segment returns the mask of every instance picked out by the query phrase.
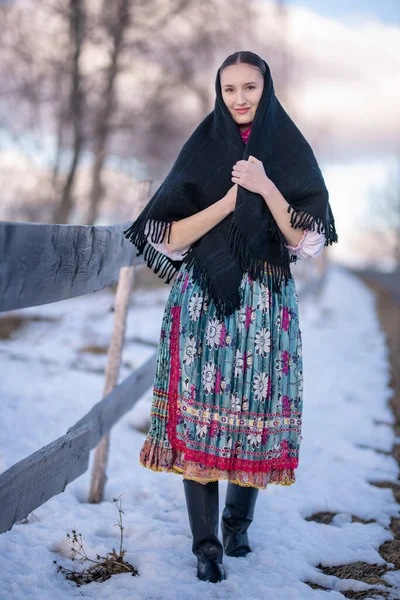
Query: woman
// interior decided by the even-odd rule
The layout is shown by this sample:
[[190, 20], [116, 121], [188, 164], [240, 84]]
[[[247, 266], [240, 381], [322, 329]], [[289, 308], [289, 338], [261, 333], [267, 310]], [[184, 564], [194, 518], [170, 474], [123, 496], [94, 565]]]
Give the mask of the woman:
[[[324, 180], [310, 145], [276, 99], [268, 63], [252, 52], [238, 52], [225, 59], [216, 76], [216, 105], [186, 142], [168, 176], [131, 227], [125, 233], [155, 272], [169, 281], [177, 271], [164, 312], [157, 359], [150, 428], [140, 454], [140, 464], [144, 467], [183, 474], [184, 489], [199, 579], [216, 582], [226, 578], [222, 560], [223, 550], [230, 556], [244, 556], [251, 550], [246, 532], [252, 521], [258, 491], [270, 484], [293, 485], [298, 464], [302, 420], [302, 344], [295, 284], [290, 271], [290, 262], [319, 254], [323, 246], [338, 241]], [[218, 482], [228, 478], [227, 496], [221, 522], [223, 545], [218, 538]]]

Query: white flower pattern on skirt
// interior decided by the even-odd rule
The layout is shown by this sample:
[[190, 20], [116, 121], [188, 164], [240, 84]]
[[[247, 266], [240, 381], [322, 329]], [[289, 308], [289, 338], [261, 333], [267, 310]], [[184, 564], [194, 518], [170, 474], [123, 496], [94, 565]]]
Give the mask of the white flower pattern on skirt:
[[216, 318], [212, 318], [207, 322], [206, 337], [206, 341], [207, 345], [213, 348], [219, 347], [222, 328], [222, 324], [220, 320]]
[[196, 342], [195, 337], [192, 333], [185, 339], [185, 344], [183, 362], [185, 364], [191, 365], [196, 357], [197, 355]]
[[246, 306], [244, 306], [239, 310], [238, 319], [238, 323], [237, 327], [239, 332], [243, 332], [244, 328], [245, 330], [246, 316]]
[[197, 424], [196, 427], [196, 434], [199, 439], [203, 439], [206, 437], [207, 431], [207, 425]]
[[205, 364], [203, 368], [202, 375], [202, 379], [203, 387], [206, 392], [206, 394], [210, 393], [214, 390], [216, 374], [216, 365], [210, 361]]
[[244, 361], [243, 356], [239, 349], [237, 349], [235, 357], [235, 368], [234, 373], [235, 377], [240, 377], [240, 376], [243, 371], [244, 365]]
[[255, 400], [262, 401], [262, 402], [266, 399], [268, 390], [268, 384], [269, 378], [266, 373], [260, 373], [254, 376], [253, 383], [253, 388], [254, 396]]
[[261, 328], [255, 335], [255, 350], [256, 354], [260, 354], [264, 357], [266, 357], [270, 350], [270, 331], [265, 328]]
[[258, 448], [260, 446], [262, 437], [261, 434], [257, 433], [251, 433], [247, 435], [247, 441], [252, 447], [254, 449]]
[[230, 410], [235, 413], [240, 412], [242, 408], [242, 401], [239, 397], [238, 393], [234, 392], [231, 396], [231, 403]]
[[194, 292], [192, 297], [191, 297], [189, 301], [188, 308], [189, 315], [191, 320], [196, 321], [199, 319], [201, 310], [203, 303], [203, 297], [200, 293], [196, 292]]
[[[191, 269], [183, 263], [173, 285], [165, 308], [159, 350], [149, 433], [141, 455], [146, 466], [170, 470], [176, 467], [184, 474], [186, 469], [200, 481], [215, 480], [215, 476], [263, 488], [270, 482], [288, 485], [294, 481], [293, 469], [297, 467], [301, 435], [303, 382], [301, 340], [294, 280], [290, 279], [279, 292], [271, 292], [272, 274], [266, 272], [261, 281], [254, 281], [244, 272], [240, 285], [241, 307], [228, 317], [218, 320], [214, 304], [208, 295], [192, 277]], [[176, 394], [171, 394], [171, 384], [175, 380]], [[169, 374], [162, 365], [172, 365]]]
[[261, 309], [264, 313], [265, 312], [269, 309], [270, 298], [270, 294], [269, 289], [265, 284], [261, 283], [260, 284], [260, 294], [259, 299], [257, 304], [257, 308]]

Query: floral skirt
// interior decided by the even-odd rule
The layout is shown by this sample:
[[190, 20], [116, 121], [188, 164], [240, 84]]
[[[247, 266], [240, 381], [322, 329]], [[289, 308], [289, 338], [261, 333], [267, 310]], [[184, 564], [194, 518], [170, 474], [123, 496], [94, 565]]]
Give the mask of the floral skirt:
[[295, 483], [295, 470], [298, 466], [302, 421], [302, 344], [295, 283], [292, 278], [283, 283], [279, 293], [272, 291], [272, 277], [267, 268], [261, 281], [253, 281], [246, 272], [240, 284], [241, 308], [222, 320], [216, 317], [215, 305], [192, 278], [192, 271], [183, 263], [172, 285], [163, 316], [158, 352], [149, 430], [140, 453], [140, 465], [154, 470], [181, 473], [184, 478], [204, 483], [224, 478], [236, 484], [264, 489], [268, 483], [287, 485]]

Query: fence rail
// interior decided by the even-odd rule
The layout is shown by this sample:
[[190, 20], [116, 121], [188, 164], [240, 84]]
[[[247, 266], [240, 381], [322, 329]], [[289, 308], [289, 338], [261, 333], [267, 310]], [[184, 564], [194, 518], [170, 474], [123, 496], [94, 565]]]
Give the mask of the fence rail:
[[[121, 268], [142, 263], [144, 257], [137, 257], [135, 249], [121, 234], [126, 224], [107, 227], [38, 224], [2, 222], [0, 226], [0, 312], [40, 305], [95, 292], [116, 282]], [[152, 384], [155, 370], [156, 358], [156, 352], [144, 364], [110, 392], [81, 419], [68, 429], [67, 433], [14, 465], [0, 475], [0, 533], [9, 530], [16, 521], [20, 520], [55, 495], [63, 491], [67, 485], [88, 469], [90, 451], [106, 436], [113, 426], [136, 402]], [[323, 285], [326, 263], [305, 285], [303, 274], [299, 296], [303, 297], [309, 293], [315, 293]]]
[[[103, 227], [1, 222], [0, 227], [0, 312], [8, 311], [50, 303], [98, 291], [117, 282], [122, 268], [131, 265], [137, 265], [143, 262], [143, 257], [137, 257], [135, 249], [124, 237], [122, 231], [130, 224], [123, 224]], [[66, 485], [87, 471], [90, 452], [152, 384], [155, 368], [156, 352], [144, 364], [108, 394], [62, 436], [15, 464], [0, 475], [0, 533], [9, 530], [15, 522], [25, 517], [33, 510], [55, 495], [63, 491]]]
[[0, 533], [9, 530], [15, 522], [25, 517], [33, 510], [57, 494], [64, 491], [66, 485], [84, 473], [88, 468], [90, 451], [95, 448], [99, 441], [126, 412], [132, 408], [137, 401], [151, 385], [155, 368], [156, 352], [148, 360], [98, 403], [81, 419], [74, 425], [68, 429], [67, 433], [14, 465], [0, 475]]
[[2, 222], [0, 226], [0, 312], [40, 305], [95, 292], [118, 281], [120, 267], [142, 263], [144, 258], [136, 256], [135, 248], [123, 237], [122, 232], [129, 224], [125, 224], [101, 227]]

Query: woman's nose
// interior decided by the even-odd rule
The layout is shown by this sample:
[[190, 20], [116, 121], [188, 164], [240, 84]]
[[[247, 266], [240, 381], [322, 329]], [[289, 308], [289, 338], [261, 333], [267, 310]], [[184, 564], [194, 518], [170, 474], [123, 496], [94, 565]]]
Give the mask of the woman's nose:
[[245, 104], [246, 102], [246, 100], [245, 95], [243, 91], [239, 91], [237, 97], [237, 104], [240, 105]]

